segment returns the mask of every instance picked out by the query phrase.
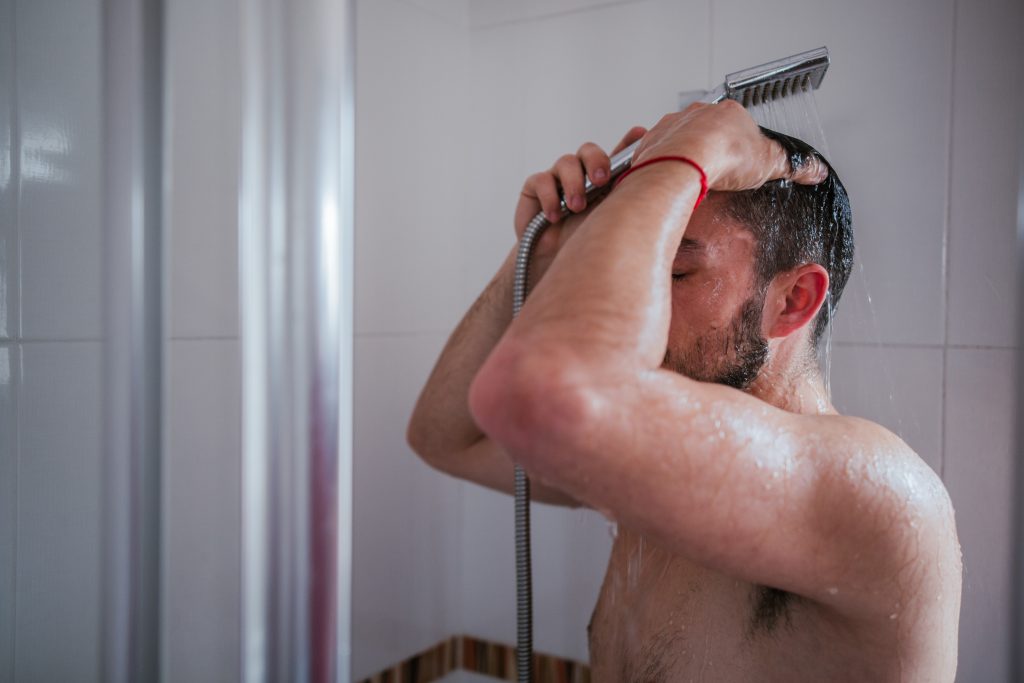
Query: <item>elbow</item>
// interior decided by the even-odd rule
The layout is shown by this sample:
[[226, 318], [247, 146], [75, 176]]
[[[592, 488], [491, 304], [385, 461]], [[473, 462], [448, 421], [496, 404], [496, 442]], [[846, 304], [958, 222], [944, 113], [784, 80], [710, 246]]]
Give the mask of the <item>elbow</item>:
[[543, 473], [545, 463], [537, 460], [556, 454], [568, 454], [574, 450], [579, 438], [587, 433], [586, 425], [591, 423], [599, 402], [586, 373], [575, 360], [532, 350], [522, 351], [508, 345], [499, 345], [475, 377], [469, 391], [469, 406], [472, 416], [482, 431], [516, 457], [521, 464]]
[[407, 425], [405, 435], [406, 442], [410, 449], [420, 458], [429, 464], [434, 460], [433, 455], [436, 450], [436, 446], [432, 444], [431, 435], [436, 433], [436, 427], [432, 428], [427, 418], [421, 414], [422, 396], [414, 410]]

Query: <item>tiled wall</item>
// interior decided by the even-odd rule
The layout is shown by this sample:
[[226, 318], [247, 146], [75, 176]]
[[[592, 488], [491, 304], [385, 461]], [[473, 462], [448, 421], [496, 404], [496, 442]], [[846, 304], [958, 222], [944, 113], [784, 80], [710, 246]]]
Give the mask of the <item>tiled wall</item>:
[[463, 575], [460, 561], [462, 483], [440, 475], [413, 458], [405, 444], [404, 428], [420, 386], [462, 310], [470, 304], [474, 294], [467, 286], [460, 268], [463, 238], [473, 228], [463, 218], [465, 135], [463, 120], [467, 98], [463, 86], [468, 65], [468, 38], [462, 2], [398, 2], [394, 0], [366, 0], [357, 3], [355, 363], [352, 629], [353, 675], [358, 681], [458, 632]]
[[101, 324], [101, 169], [100, 0], [57, 0], [46, 3], [0, 0], [0, 680], [98, 680], [99, 554], [101, 426], [100, 398]]
[[[650, 123], [675, 106], [678, 91], [714, 86], [731, 70], [825, 44], [834, 60], [818, 98], [832, 157], [853, 199], [859, 263], [841, 305], [832, 343], [832, 385], [840, 410], [874, 419], [898, 432], [945, 480], [954, 500], [964, 553], [965, 581], [961, 627], [960, 681], [1001, 680], [1006, 677], [1011, 443], [1016, 301], [1014, 279], [1017, 141], [1023, 103], [1005, 83], [1020, 82], [1022, 6], [1014, 0], [911, 0], [907, 2], [821, 0], [660, 0], [456, 1], [388, 0], [360, 3], [360, 71], [357, 244], [357, 379], [356, 674], [368, 673], [388, 658], [396, 661], [430, 638], [397, 638], [372, 656], [359, 654], [362, 614], [381, 621], [421, 618], [422, 598], [409, 618], [396, 589], [407, 581], [425, 582], [457, 600], [455, 619], [464, 632], [509, 643], [514, 637], [511, 501], [469, 484], [451, 484], [411, 458], [399, 435], [416, 395], [449, 330], [492, 274], [512, 243], [511, 214], [522, 179], [588, 138], [609, 146], [633, 123]], [[586, 657], [585, 626], [599, 585], [610, 541], [603, 520], [594, 514], [539, 507], [534, 515], [537, 646], [569, 657]], [[424, 573], [411, 568], [363, 585], [389, 542], [407, 542], [411, 520], [432, 526], [439, 547], [459, 546], [459, 562], [437, 561]], [[442, 494], [462, 499], [455, 513], [437, 501]], [[378, 499], [398, 481], [386, 504]], [[422, 495], [436, 508], [429, 518]]]
[[[98, 680], [100, 583], [102, 236], [101, 2], [0, 0], [0, 681]], [[169, 325], [165, 491], [166, 677], [168, 681], [237, 680], [239, 592], [239, 425], [240, 387], [237, 330], [237, 284], [238, 80], [237, 7], [233, 4], [180, 0], [168, 3], [168, 95], [170, 218]]]
[[168, 167], [170, 193], [168, 208], [168, 327], [165, 422], [164, 515], [164, 652], [167, 681], [239, 681], [241, 573], [241, 378], [239, 334], [237, 218], [241, 120], [239, 3], [234, 1], [174, 0], [166, 4]]

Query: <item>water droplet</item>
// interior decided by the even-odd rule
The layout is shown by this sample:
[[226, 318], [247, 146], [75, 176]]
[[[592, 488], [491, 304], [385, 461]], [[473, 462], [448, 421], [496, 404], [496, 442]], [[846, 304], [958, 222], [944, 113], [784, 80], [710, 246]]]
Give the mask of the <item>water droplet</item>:
[[609, 522], [608, 527], [608, 531], [610, 538], [615, 539], [617, 538], [618, 528], [617, 523], [613, 522]]
[[898, 613], [894, 613], [896, 612], [889, 614], [889, 618], [890, 620], [894, 620], [898, 617]]
[[838, 587], [830, 587], [827, 589], [829, 594], [834, 595], [838, 594], [839, 590]]

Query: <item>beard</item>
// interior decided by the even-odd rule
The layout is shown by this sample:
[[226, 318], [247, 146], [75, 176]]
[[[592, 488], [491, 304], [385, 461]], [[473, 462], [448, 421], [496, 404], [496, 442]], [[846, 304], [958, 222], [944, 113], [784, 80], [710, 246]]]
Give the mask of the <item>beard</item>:
[[667, 348], [662, 367], [699, 381], [722, 384], [741, 390], [746, 389], [755, 380], [768, 358], [768, 342], [761, 334], [760, 329], [765, 294], [763, 290], [751, 296], [725, 328], [714, 330], [698, 338], [690, 349], [675, 351]]

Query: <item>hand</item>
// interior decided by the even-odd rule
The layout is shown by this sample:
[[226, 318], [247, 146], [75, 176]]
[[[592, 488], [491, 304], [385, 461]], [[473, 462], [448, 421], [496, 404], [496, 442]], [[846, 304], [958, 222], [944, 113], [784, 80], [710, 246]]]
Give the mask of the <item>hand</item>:
[[[609, 183], [610, 157], [599, 145], [589, 142], [582, 145], [575, 155], [567, 154], [559, 158], [549, 170], [533, 174], [525, 181], [515, 213], [514, 224], [517, 239], [521, 238], [526, 227], [536, 214], [543, 210], [552, 224], [543, 233], [535, 246], [534, 258], [541, 260], [551, 260], [599, 200], [588, 203], [584, 194], [585, 177], [589, 177], [594, 186], [603, 187]], [[645, 135], [646, 128], [637, 126], [628, 131], [612, 152], [611, 157]], [[572, 214], [563, 221], [560, 212], [560, 189], [566, 198], [568, 207]]]
[[730, 99], [713, 105], [698, 103], [692, 104], [682, 112], [665, 115], [646, 135], [634, 154], [634, 163], [658, 156], [668, 155], [685, 156], [692, 159], [705, 170], [709, 190], [737, 191], [757, 188], [770, 180], [785, 178], [801, 184], [815, 184], [824, 180], [828, 172], [827, 166], [816, 156], [808, 158], [800, 168], [792, 170], [787, 154], [781, 145], [763, 135], [756, 123], [740, 104]]

